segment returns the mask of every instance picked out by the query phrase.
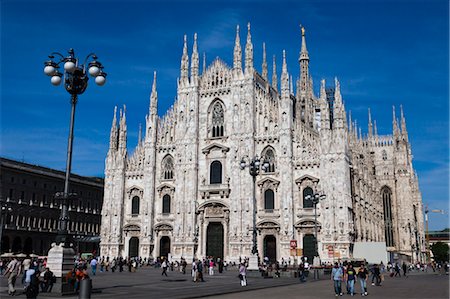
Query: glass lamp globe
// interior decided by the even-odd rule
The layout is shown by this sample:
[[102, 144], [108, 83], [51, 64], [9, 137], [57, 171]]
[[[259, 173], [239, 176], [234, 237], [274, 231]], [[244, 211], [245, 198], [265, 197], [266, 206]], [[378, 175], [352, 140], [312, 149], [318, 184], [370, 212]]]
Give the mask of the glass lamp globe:
[[106, 80], [107, 79], [103, 76], [99, 75], [95, 78], [95, 83], [100, 86], [103, 86], [105, 84]]
[[71, 72], [70, 73], [74, 71], [76, 67], [75, 63], [71, 61], [67, 61], [66, 63], [65, 61], [64, 68], [67, 72]]
[[49, 76], [55, 75], [54, 74], [56, 70], [56, 68], [55, 67], [51, 65], [47, 65], [46, 67], [45, 65], [44, 72], [45, 74]]
[[97, 77], [99, 75], [100, 71], [100, 69], [96, 66], [91, 66], [89, 69], [89, 74], [94, 77]]
[[53, 86], [58, 86], [61, 82], [61, 77], [57, 75], [53, 75], [55, 76], [52, 76], [51, 80], [51, 84], [55, 85]]

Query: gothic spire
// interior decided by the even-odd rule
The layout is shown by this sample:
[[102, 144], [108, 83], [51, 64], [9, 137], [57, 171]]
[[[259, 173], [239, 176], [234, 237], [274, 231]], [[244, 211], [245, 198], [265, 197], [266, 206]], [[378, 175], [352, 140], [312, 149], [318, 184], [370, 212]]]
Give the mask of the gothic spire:
[[376, 120], [374, 120], [374, 135], [377, 139], [378, 135], [378, 132], [377, 127]]
[[393, 106], [393, 112], [392, 110], [393, 116], [393, 131], [394, 139], [398, 139], [397, 138], [400, 132], [399, 131], [399, 130], [396, 117], [395, 106]]
[[245, 67], [246, 73], [250, 73], [249, 74], [253, 71], [253, 45], [251, 40], [250, 23], [248, 23], [247, 27], [248, 29], [246, 46], [245, 51]]
[[184, 35], [184, 41], [183, 52], [181, 62], [181, 71], [180, 82], [185, 83], [189, 82], [188, 81], [188, 77], [189, 61], [187, 46], [187, 37], [188, 36]]
[[288, 94], [289, 92], [289, 78], [287, 68], [286, 57], [286, 53], [284, 49], [283, 52], [283, 60], [281, 78], [281, 91], [282, 95], [284, 94]]
[[138, 145], [141, 145], [142, 141], [142, 125], [143, 124], [139, 123], [138, 139]]
[[157, 113], [158, 102], [158, 98], [156, 84], [156, 71], [154, 71], [154, 75], [152, 87], [150, 99], [150, 115], [152, 114], [156, 115]]
[[127, 141], [127, 134], [126, 115], [126, 107], [124, 104], [123, 111], [121, 108], [120, 112], [119, 131], [119, 143], [118, 147], [123, 150], [126, 151]]
[[353, 125], [352, 122], [352, 114], [350, 109], [349, 111], [349, 121], [348, 126], [349, 134], [351, 137], [352, 129], [353, 129], [352, 126]]
[[306, 92], [308, 88], [309, 80], [309, 57], [308, 52], [306, 46], [305, 29], [302, 25], [301, 27], [302, 41], [301, 50], [299, 58], [300, 70], [300, 92]]
[[206, 71], [206, 54], [207, 53], [203, 52], [203, 68], [202, 73], [203, 75]]
[[292, 75], [290, 75], [289, 78], [289, 84], [290, 82], [289, 90], [290, 94], [293, 94], [293, 89], [294, 91], [293, 86], [293, 82]]
[[407, 142], [408, 140], [408, 134], [406, 126], [406, 122], [403, 111], [402, 105], [400, 105], [401, 121], [400, 119], [401, 125], [401, 132], [403, 137]]
[[371, 114], [370, 107], [368, 110], [368, 135], [370, 139], [373, 135], [373, 128]]
[[191, 82], [195, 82], [198, 77], [199, 71], [199, 56], [197, 46], [197, 33], [195, 33], [194, 36], [193, 52], [191, 58]]
[[265, 43], [263, 43], [263, 54], [262, 71], [262, 76], [267, 82], [268, 80], [268, 68], [266, 58], [266, 50]]
[[276, 58], [274, 54], [273, 57], [273, 67], [272, 82], [272, 86], [277, 92], [278, 90], [277, 85], [278, 85], [276, 64]]
[[118, 137], [117, 118], [116, 119], [117, 111], [117, 106], [115, 106], [114, 111], [114, 113], [111, 127], [110, 134], [110, 150], [116, 150], [117, 148], [118, 141]]
[[239, 25], [237, 25], [236, 30], [236, 35], [234, 51], [233, 62], [233, 68], [236, 70], [242, 70], [242, 51], [240, 43], [239, 30]]

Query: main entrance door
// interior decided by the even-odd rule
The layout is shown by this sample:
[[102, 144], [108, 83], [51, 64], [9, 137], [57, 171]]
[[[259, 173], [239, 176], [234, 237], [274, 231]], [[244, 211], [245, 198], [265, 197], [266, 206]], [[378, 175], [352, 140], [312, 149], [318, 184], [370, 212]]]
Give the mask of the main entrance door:
[[264, 257], [266, 257], [272, 262], [276, 262], [277, 258], [276, 257], [276, 240], [275, 236], [272, 235], [268, 235], [264, 237]]
[[139, 239], [136, 237], [131, 237], [129, 241], [129, 256], [130, 258], [137, 257], [139, 256], [138, 252], [139, 244]]
[[308, 234], [303, 237], [303, 255], [308, 258], [308, 261], [311, 265], [313, 261], [313, 257], [315, 256], [315, 239], [314, 235], [310, 234]]
[[207, 232], [206, 255], [211, 256], [215, 259], [219, 258], [223, 259], [224, 251], [224, 232], [223, 225], [219, 222], [212, 222], [208, 224]]
[[169, 252], [170, 254], [170, 238], [167, 236], [162, 236], [160, 240], [160, 257], [166, 257], [167, 259]]

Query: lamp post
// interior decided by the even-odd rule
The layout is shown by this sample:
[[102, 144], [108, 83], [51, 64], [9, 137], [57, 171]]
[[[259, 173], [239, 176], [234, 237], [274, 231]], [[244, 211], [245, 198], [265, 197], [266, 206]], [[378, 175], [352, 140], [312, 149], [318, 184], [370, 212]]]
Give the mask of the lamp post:
[[[1, 213], [0, 218], [1, 216], [0, 231], [0, 243], [3, 244], [2, 239], [3, 234], [3, 230], [5, 222], [6, 217], [8, 216], [11, 211], [12, 213], [12, 209], [9, 205], [5, 204], [2, 203], [0, 213]], [[0, 247], [0, 251], [1, 253], [1, 249]]]
[[444, 214], [446, 212], [443, 210], [438, 209], [430, 210], [429, 211], [428, 204], [426, 204], [424, 213], [425, 213], [426, 231], [426, 246], [427, 262], [430, 262], [431, 257], [430, 250], [429, 230], [428, 223], [428, 214], [429, 212], [436, 213]]
[[[261, 170], [265, 170], [269, 168], [269, 164], [266, 160], [261, 161], [261, 159], [257, 156], [250, 158], [247, 156], [242, 158], [240, 162], [240, 167], [242, 171], [246, 168], [249, 168], [249, 173], [252, 177], [253, 181], [253, 215], [252, 220], [253, 224], [252, 239], [252, 258], [249, 262], [248, 270], [258, 270], [258, 255], [257, 242], [256, 219], [257, 210], [256, 197], [256, 177], [260, 174]], [[256, 260], [256, 265], [254, 264]]]
[[[106, 73], [103, 72], [103, 67], [101, 63], [97, 61], [97, 57], [94, 53], [90, 53], [85, 59], [83, 64], [79, 64], [79, 59], [75, 57], [74, 49], [70, 49], [68, 52], [69, 55], [65, 57], [58, 52], [54, 52], [49, 55], [50, 60], [45, 62], [44, 73], [51, 78], [51, 83], [56, 86], [60, 84], [64, 75], [64, 85], [66, 90], [71, 96], [71, 112], [69, 133], [67, 155], [67, 159], [64, 188], [64, 192], [59, 192], [55, 194], [55, 198], [62, 200], [62, 207], [58, 227], [58, 234], [56, 240], [57, 245], [62, 243], [67, 247], [71, 244], [68, 235], [67, 225], [69, 220], [68, 213], [68, 200], [76, 195], [69, 193], [69, 187], [72, 159], [73, 137], [76, 103], [77, 105], [78, 95], [83, 94], [88, 85], [88, 81], [89, 77], [87, 71], [91, 77], [95, 78], [95, 83], [100, 86], [104, 85], [106, 81]], [[61, 64], [63, 65], [64, 73], [60, 73], [59, 70]], [[59, 61], [55, 63], [55, 55], [58, 57]]]
[[[312, 202], [314, 206], [315, 219], [314, 223], [315, 235], [315, 252], [314, 257], [318, 257], [318, 241], [317, 222], [317, 205], [321, 199], [322, 200], [326, 198], [327, 197], [323, 194], [315, 193], [316, 194], [308, 195], [304, 198], [307, 200], [313, 201]], [[314, 260], [313, 263], [314, 265]]]
[[[64, 86], [66, 90], [71, 96], [71, 111], [67, 155], [67, 159], [64, 188], [64, 192], [59, 192], [55, 194], [55, 198], [60, 199], [62, 203], [61, 211], [58, 226], [58, 234], [56, 238], [56, 246], [52, 246], [48, 253], [47, 265], [57, 277], [57, 282], [55, 283], [54, 290], [62, 295], [73, 292], [73, 289], [64, 278], [65, 274], [73, 267], [73, 258], [75, 253], [70, 243], [70, 237], [68, 231], [68, 222], [69, 218], [68, 209], [68, 201], [76, 195], [69, 193], [69, 187], [72, 159], [73, 137], [76, 104], [80, 94], [84, 93], [88, 85], [89, 75], [95, 79], [95, 83], [100, 86], [104, 85], [106, 81], [106, 73], [103, 72], [103, 67], [101, 63], [97, 61], [97, 57], [94, 53], [90, 53], [84, 60], [83, 64], [79, 64], [79, 59], [75, 57], [74, 49], [70, 49], [66, 57], [56, 51], [49, 55], [50, 60], [45, 62], [44, 73], [51, 78], [51, 84], [58, 86], [64, 76]], [[63, 73], [59, 72], [60, 65], [63, 65]], [[57, 55], [57, 62], [53, 61]]]

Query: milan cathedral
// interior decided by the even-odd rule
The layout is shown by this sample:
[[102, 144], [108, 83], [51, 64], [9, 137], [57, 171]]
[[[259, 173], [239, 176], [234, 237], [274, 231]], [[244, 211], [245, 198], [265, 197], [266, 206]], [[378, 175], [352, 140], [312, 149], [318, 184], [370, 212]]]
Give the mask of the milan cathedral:
[[[302, 255], [311, 258], [318, 254], [323, 262], [352, 257], [354, 242], [384, 242], [392, 257], [410, 260], [423, 260], [425, 252], [422, 201], [417, 175], [412, 164], [412, 156], [403, 109], [399, 119], [393, 107], [392, 135], [379, 135], [369, 109], [368, 132], [363, 135], [361, 129], [346, 111], [338, 79], [331, 88], [322, 79], [319, 94], [314, 94], [304, 27], [301, 33], [301, 47], [299, 57], [299, 79], [294, 83], [288, 71], [285, 51], [282, 56], [281, 76], [278, 80], [275, 55], [270, 81], [264, 44], [261, 74], [255, 68], [251, 33], [249, 24], [243, 53], [237, 26], [232, 68], [217, 58], [207, 67], [200, 68], [196, 33], [190, 58], [185, 35], [175, 104], [160, 118], [157, 113], [158, 99], [155, 71], [144, 135], [139, 134], [138, 144], [132, 154], [127, 153], [127, 129], [125, 108], [118, 113], [116, 107], [111, 129], [109, 150], [106, 158], [104, 198], [101, 231], [101, 255], [110, 257], [121, 256], [154, 258], [166, 255], [175, 260], [215, 256], [232, 262], [252, 254], [254, 224], [256, 233], [256, 248], [260, 257], [267, 257], [271, 260], [291, 259], [292, 254], [290, 241], [295, 239]], [[240, 160], [250, 160], [257, 156], [265, 166], [253, 180], [247, 169], [240, 169]], [[310, 200], [317, 194], [323, 195], [317, 204]], [[315, 233], [317, 227], [317, 253]]]

